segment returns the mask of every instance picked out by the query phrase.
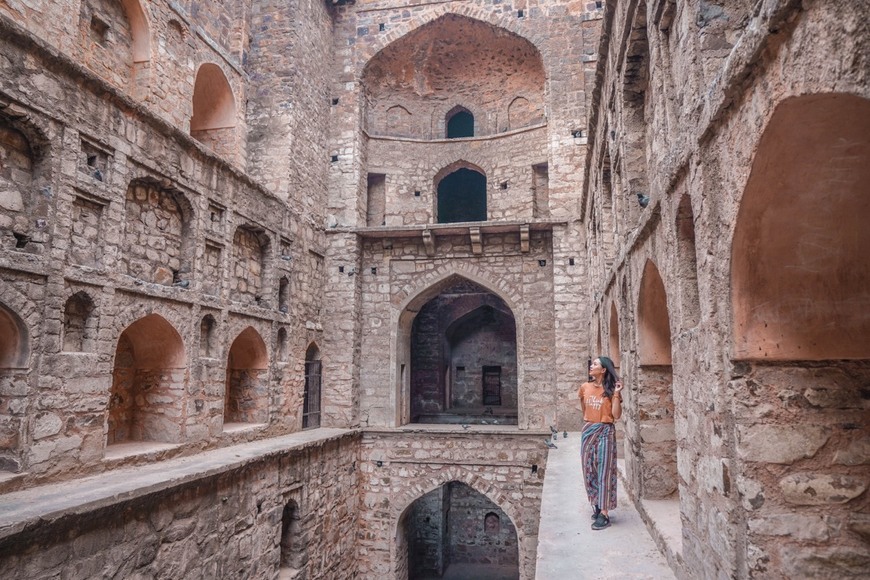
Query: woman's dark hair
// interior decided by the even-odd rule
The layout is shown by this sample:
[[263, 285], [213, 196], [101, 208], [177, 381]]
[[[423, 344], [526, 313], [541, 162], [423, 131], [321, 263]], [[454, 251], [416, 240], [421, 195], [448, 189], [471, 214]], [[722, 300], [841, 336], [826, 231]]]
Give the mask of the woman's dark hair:
[[604, 395], [611, 399], [615, 389], [615, 384], [619, 381], [619, 377], [615, 370], [614, 362], [609, 358], [605, 356], [599, 356], [598, 359], [600, 361], [601, 365], [606, 371], [603, 381]]

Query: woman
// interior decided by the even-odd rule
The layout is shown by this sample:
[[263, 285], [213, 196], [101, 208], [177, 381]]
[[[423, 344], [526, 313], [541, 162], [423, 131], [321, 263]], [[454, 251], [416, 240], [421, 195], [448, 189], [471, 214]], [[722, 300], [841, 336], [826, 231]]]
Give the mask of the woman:
[[623, 386], [617, 375], [612, 360], [606, 357], [600, 357], [591, 362], [589, 371], [592, 381], [584, 383], [579, 389], [578, 393], [584, 418], [584, 425], [581, 437], [581, 451], [586, 489], [589, 500], [594, 509], [592, 530], [602, 530], [610, 525], [608, 511], [617, 507], [617, 476], [615, 432], [614, 421], [619, 419], [622, 413], [622, 398], [621, 393]]

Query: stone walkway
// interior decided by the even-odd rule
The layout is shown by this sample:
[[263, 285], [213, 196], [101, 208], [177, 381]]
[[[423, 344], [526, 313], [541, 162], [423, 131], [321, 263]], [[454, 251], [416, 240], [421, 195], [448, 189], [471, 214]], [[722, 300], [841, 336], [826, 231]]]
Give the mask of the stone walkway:
[[604, 530], [591, 531], [591, 508], [588, 504], [583, 486], [580, 453], [580, 433], [570, 433], [567, 439], [561, 438], [557, 441], [558, 449], [550, 450], [544, 483], [537, 560], [536, 580], [661, 579], [675, 578], [664, 557], [658, 550], [639, 514], [625, 493], [623, 483], [619, 481], [618, 508], [610, 513], [612, 526]]

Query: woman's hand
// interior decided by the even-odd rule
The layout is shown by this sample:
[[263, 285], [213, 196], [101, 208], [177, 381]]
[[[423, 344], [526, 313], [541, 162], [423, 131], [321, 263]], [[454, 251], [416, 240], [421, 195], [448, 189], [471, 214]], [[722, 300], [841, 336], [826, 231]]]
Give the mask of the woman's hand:
[[615, 384], [614, 394], [621, 394], [622, 388], [623, 390], [623, 385], [621, 381], [617, 381]]

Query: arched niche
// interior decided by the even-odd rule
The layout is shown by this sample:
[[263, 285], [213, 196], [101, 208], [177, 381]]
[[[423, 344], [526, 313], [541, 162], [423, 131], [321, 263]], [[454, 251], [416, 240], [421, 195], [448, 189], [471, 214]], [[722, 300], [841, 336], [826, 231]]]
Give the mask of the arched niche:
[[321, 405], [322, 371], [321, 353], [315, 342], [308, 346], [305, 355], [305, 378], [303, 396], [302, 425], [303, 429], [320, 427], [321, 421]]
[[240, 301], [255, 302], [262, 306], [266, 261], [267, 254], [270, 247], [270, 238], [264, 230], [252, 225], [244, 224], [236, 228], [233, 239], [233, 267], [230, 279], [231, 291], [230, 296], [232, 300]]
[[643, 272], [638, 303], [639, 360], [641, 365], [670, 365], [672, 360], [671, 353], [671, 339], [667, 297], [663, 281], [656, 266], [652, 260], [647, 260]]
[[367, 126], [372, 134], [383, 134], [388, 130], [385, 126], [386, 110], [400, 102], [417, 116], [434, 120], [431, 127], [414, 127], [417, 138], [440, 139], [446, 135], [447, 109], [458, 102], [469, 112], [473, 111], [477, 123], [473, 134], [477, 136], [496, 134], [500, 129], [496, 124], [516, 95], [523, 95], [533, 107], [542, 109], [545, 98], [546, 75], [541, 54], [534, 44], [514, 33], [480, 20], [456, 14], [445, 14], [400, 37], [382, 49], [367, 62], [362, 72], [361, 81], [365, 95]]
[[731, 250], [731, 291], [734, 359], [799, 360], [870, 359], [870, 260], [866, 257], [870, 242], [870, 195], [866, 195], [870, 177], [870, 100], [847, 94], [818, 94], [787, 99], [777, 106], [759, 142], [738, 213]]
[[517, 531], [509, 516], [493, 501], [467, 484], [457, 481], [451, 481], [419, 497], [406, 508], [398, 519], [396, 534], [396, 569], [400, 577], [415, 578], [519, 578], [519, 549]]
[[141, 280], [163, 285], [177, 284], [183, 288], [188, 288], [191, 282], [194, 247], [192, 232], [193, 208], [186, 196], [174, 188], [165, 186], [150, 178], [132, 180], [127, 189], [125, 203], [124, 242], [126, 250], [121, 257], [127, 274]]
[[218, 350], [215, 336], [217, 323], [213, 315], [207, 313], [202, 319], [200, 325], [200, 356], [204, 358], [215, 358]]
[[224, 430], [231, 429], [239, 424], [263, 424], [268, 422], [269, 412], [269, 396], [267, 374], [269, 359], [266, 345], [259, 333], [252, 327], [248, 326], [238, 335], [231, 345], [227, 359], [226, 390], [224, 413]]
[[290, 498], [283, 508], [281, 522], [280, 551], [279, 580], [299, 578], [304, 571], [308, 560], [307, 545], [304, 535], [303, 522], [298, 503]]
[[507, 114], [508, 120], [507, 130], [513, 130], [535, 125], [542, 123], [544, 119], [542, 102], [533, 102], [523, 96], [518, 96], [509, 103]]
[[619, 319], [615, 303], [613, 301], [610, 308], [609, 323], [609, 338], [608, 342], [609, 348], [609, 357], [613, 361], [615, 366], [619, 368], [621, 361], [621, 353], [619, 329]]
[[416, 132], [413, 124], [413, 116], [406, 108], [400, 105], [396, 105], [387, 109], [386, 114], [386, 134], [390, 136], [409, 137], [414, 137]]
[[194, 88], [193, 99], [193, 115], [190, 121], [191, 134], [209, 130], [235, 127], [237, 121], [236, 104], [232, 89], [223, 71], [218, 65], [211, 63], [203, 63], [197, 72]]
[[95, 348], [95, 342], [97, 330], [97, 321], [94, 311], [95, 307], [92, 299], [86, 292], [80, 291], [71, 296], [66, 302], [64, 307], [63, 344], [63, 350], [67, 352], [92, 352]]
[[680, 292], [679, 298], [681, 326], [685, 328], [693, 328], [700, 322], [700, 304], [698, 284], [694, 215], [690, 195], [686, 193], [680, 198], [675, 223], [675, 227], [677, 242], [677, 263]]
[[46, 227], [37, 225], [47, 218], [50, 205], [50, 196], [39, 195], [40, 188], [51, 182], [48, 141], [43, 133], [25, 118], [13, 119], [0, 114], [0, 223], [0, 246], [1, 250], [38, 254], [43, 251], [47, 238]]
[[437, 194], [437, 223], [447, 223], [487, 221], [487, 181], [486, 176], [482, 169], [471, 164], [460, 162], [442, 170], [436, 177], [435, 182]]
[[182, 412], [187, 382], [187, 357], [181, 336], [169, 322], [158, 314], [149, 314], [128, 326], [119, 337], [115, 353], [114, 367], [108, 409], [107, 446], [136, 442], [152, 442], [175, 443], [181, 442], [183, 433]]
[[637, 5], [631, 28], [631, 34], [626, 51], [622, 91], [622, 126], [624, 134], [621, 163], [623, 163], [628, 180], [628, 200], [632, 218], [641, 214], [637, 207], [637, 193], [650, 196], [646, 150], [647, 146], [647, 119], [650, 118], [648, 93], [649, 83], [650, 52], [647, 34], [647, 3], [641, 0]]
[[192, 116], [190, 120], [190, 135], [220, 155], [232, 156], [237, 145], [235, 130], [238, 120], [236, 99], [225, 73], [218, 65], [211, 63], [202, 63], [197, 72], [192, 99]]

